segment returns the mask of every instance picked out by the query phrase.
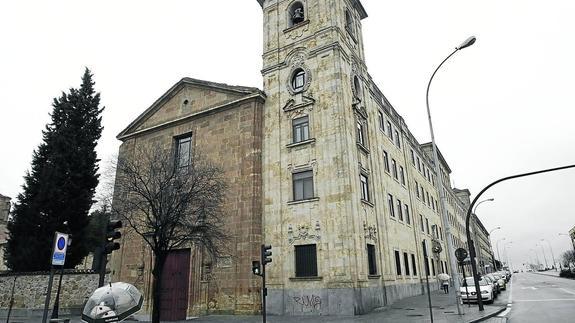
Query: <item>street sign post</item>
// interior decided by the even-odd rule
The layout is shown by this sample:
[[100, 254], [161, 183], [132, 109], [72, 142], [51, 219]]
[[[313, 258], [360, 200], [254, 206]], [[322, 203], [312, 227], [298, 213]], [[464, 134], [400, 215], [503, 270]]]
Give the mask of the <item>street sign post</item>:
[[[65, 262], [66, 252], [68, 244], [69, 236], [68, 234], [61, 233], [56, 231], [53, 245], [53, 249], [51, 257], [51, 264], [50, 275], [47, 290], [43, 316], [42, 322], [46, 323], [47, 319], [48, 309], [50, 301], [51, 291], [53, 282], [54, 274], [54, 266], [64, 266]], [[60, 281], [61, 284], [61, 278]]]
[[[466, 297], [469, 305], [468, 305], [470, 308], [470, 301], [467, 282], [466, 280], [464, 264], [468, 256], [468, 253], [466, 249], [462, 248], [458, 248], [455, 252], [455, 255], [461, 267], [463, 278], [463, 285], [465, 288]], [[480, 293], [476, 291], [476, 295], [478, 295], [478, 297], [481, 297]], [[455, 291], [458, 292], [460, 291]]]
[[52, 265], [64, 266], [65, 262], [66, 252], [69, 238], [68, 234], [57, 232], [56, 233], [52, 255]]

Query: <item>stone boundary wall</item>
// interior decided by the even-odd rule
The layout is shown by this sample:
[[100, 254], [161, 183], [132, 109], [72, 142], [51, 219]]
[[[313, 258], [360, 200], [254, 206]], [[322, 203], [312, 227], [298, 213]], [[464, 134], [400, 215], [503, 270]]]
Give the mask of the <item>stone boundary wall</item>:
[[[49, 278], [49, 272], [14, 273], [8, 272], [0, 273], [0, 315], [5, 314], [8, 310], [11, 298], [13, 286], [14, 286], [12, 313], [30, 314], [43, 311]], [[59, 309], [61, 314], [80, 314], [85, 303], [91, 294], [98, 286], [99, 275], [91, 270], [65, 270], [63, 276], [60, 297], [60, 305]], [[50, 306], [50, 310], [52, 309], [56, 295], [60, 277], [60, 273], [57, 269], [54, 276]], [[104, 281], [109, 282], [109, 273]]]

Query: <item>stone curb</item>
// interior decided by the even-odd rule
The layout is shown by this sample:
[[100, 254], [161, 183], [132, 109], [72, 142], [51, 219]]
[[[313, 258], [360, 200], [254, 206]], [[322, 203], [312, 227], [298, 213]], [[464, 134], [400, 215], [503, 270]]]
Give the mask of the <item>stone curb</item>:
[[499, 314], [507, 309], [506, 305], [505, 307], [502, 307], [498, 310], [493, 313], [483, 317], [470, 321], [466, 322], [469, 323], [474, 323], [483, 321], [493, 317]]

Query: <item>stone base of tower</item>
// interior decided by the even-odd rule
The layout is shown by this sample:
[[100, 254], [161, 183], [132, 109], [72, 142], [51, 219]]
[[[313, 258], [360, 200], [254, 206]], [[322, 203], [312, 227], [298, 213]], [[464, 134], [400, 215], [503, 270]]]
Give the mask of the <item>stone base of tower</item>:
[[[387, 285], [383, 287], [343, 288], [297, 289], [274, 289], [268, 288], [267, 305], [267, 313], [271, 315], [289, 315], [297, 316], [302, 315], [307, 316], [322, 315], [360, 315], [368, 313], [374, 310], [391, 304], [401, 299], [414, 296], [421, 295], [425, 292], [425, 283]], [[438, 290], [439, 286], [435, 283], [430, 283], [431, 290]]]

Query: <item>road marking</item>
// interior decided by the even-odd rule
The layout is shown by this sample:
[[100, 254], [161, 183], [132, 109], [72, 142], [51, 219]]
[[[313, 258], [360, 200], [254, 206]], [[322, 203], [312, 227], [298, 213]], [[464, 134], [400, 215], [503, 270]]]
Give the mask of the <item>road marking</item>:
[[515, 300], [515, 302], [542, 302], [559, 301], [575, 301], [575, 298], [571, 298], [573, 299], [546, 299], [528, 300]]
[[562, 290], [566, 292], [567, 293], [575, 295], [575, 292], [570, 291], [564, 288], [559, 288]]

